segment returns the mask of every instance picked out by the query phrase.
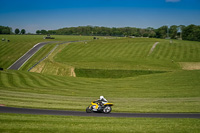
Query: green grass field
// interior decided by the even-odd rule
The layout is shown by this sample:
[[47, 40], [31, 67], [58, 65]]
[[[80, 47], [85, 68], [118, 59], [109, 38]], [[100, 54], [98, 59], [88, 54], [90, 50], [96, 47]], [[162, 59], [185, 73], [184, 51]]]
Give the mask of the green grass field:
[[[34, 68], [41, 74], [26, 72], [28, 68], [34, 64], [49, 52], [55, 45], [55, 44], [46, 45], [37, 53], [22, 67], [20, 71], [13, 71], [9, 70], [0, 72], [1, 81], [0, 82], [0, 95], [1, 93], [0, 103], [10, 106], [37, 108], [68, 109], [66, 110], [80, 110], [84, 111], [86, 106], [93, 100], [97, 99], [102, 94], [115, 104], [113, 111], [118, 112], [199, 112], [200, 108], [200, 82], [200, 70], [186, 71], [181, 70], [178, 62], [188, 61], [198, 61], [199, 57], [197, 53], [199, 46], [197, 42], [174, 41], [171, 45], [168, 40], [152, 39], [128, 39], [124, 38], [112, 39], [104, 39], [103, 37], [99, 40], [92, 40], [86, 43], [82, 42], [59, 45], [57, 49], [46, 59]], [[194, 57], [192, 59], [181, 56], [175, 60], [175, 56], [169, 56], [174, 52], [171, 50], [164, 54], [160, 50], [165, 51], [161, 46], [171, 49], [172, 45], [177, 46], [177, 50], [181, 44], [186, 47], [189, 43], [194, 50], [193, 54], [190, 52], [184, 53], [188, 56]], [[149, 51], [155, 42], [159, 42], [158, 47], [155, 48], [151, 55], [148, 56]], [[75, 67], [76, 78], [69, 76], [72, 67]], [[176, 51], [182, 54], [186, 49], [182, 48]], [[162, 53], [159, 59], [156, 53]], [[76, 35], [73, 39], [81, 40]], [[68, 36], [65, 38], [69, 39], [72, 36]], [[171, 61], [173, 58], [174, 62]]]
[[96, 100], [100, 95], [104, 95], [109, 101], [114, 103], [113, 111], [116, 112], [199, 112], [200, 108], [199, 104], [200, 100], [199, 96], [200, 94], [199, 88], [200, 84], [199, 82], [200, 78], [199, 75], [200, 71], [182, 71], [166, 73], [146, 75], [131, 78], [115, 79], [109, 79], [75, 78], [58, 76], [44, 75], [33, 73], [18, 71], [5, 71], [0, 73], [1, 80], [0, 95], [0, 102], [8, 106], [26, 107], [35, 108], [49, 108], [56, 109], [79, 110], [84, 111], [86, 106], [93, 100]]
[[86, 44], [82, 43], [75, 43], [72, 45], [67, 46], [59, 53], [54, 57], [55, 61], [63, 63], [74, 66], [75, 68], [96, 69], [111, 69], [111, 70], [115, 69], [120, 70], [118, 69], [127, 70], [176, 70], [180, 68], [178, 67], [176, 63], [172, 63], [170, 58], [160, 60], [156, 58], [152, 58], [151, 55], [149, 57], [148, 54], [151, 48], [157, 41], [161, 41], [161, 43], [166, 43], [166, 41], [164, 40], [152, 39], [130, 39], [124, 38], [126, 39], [117, 39], [113, 40], [111, 39], [95, 41], [91, 41]]
[[51, 41], [67, 41], [84, 40], [91, 40], [92, 38], [93, 37], [79, 36], [62, 36], [54, 35], [55, 39], [51, 40], [47, 39], [43, 39], [44, 35], [0, 35], [0, 39], [3, 38], [4, 38], [11, 41], [10, 42], [4, 41], [0, 41], [0, 67], [7, 68], [11, 65], [19, 58], [23, 55], [36, 44], [40, 42]]
[[[114, 103], [113, 112], [143, 112], [172, 113], [176, 112], [181, 113], [200, 113], [200, 70], [198, 70], [200, 59], [200, 42], [182, 41], [174, 40], [171, 44], [169, 40], [140, 38], [124, 38], [106, 39], [102, 37], [98, 40], [92, 40], [92, 37], [74, 36], [55, 36], [56, 41], [83, 40], [90, 40], [86, 42], [66, 43], [58, 46], [52, 54], [29, 72], [26, 71], [47, 54], [55, 47], [56, 43], [45, 46], [28, 61], [19, 71], [9, 70], [0, 71], [0, 104], [4, 104], [7, 106], [19, 107], [67, 110], [75, 110], [84, 111], [91, 101], [98, 99], [100, 95], [104, 95], [108, 101]], [[107, 118], [79, 117], [40, 116], [7, 114], [1, 114], [0, 121], [0, 131], [7, 132], [17, 131], [16, 132], [32, 130], [42, 132], [55, 132], [59, 127], [59, 132], [63, 132], [67, 131], [72, 132], [79, 131], [83, 132], [94, 131], [84, 127], [92, 124], [92, 126], [100, 125], [101, 128]], [[142, 118], [138, 119], [130, 118], [109, 118], [110, 126], [104, 127], [101, 131], [99, 127], [94, 129], [96, 131], [103, 132], [107, 130], [110, 132], [119, 132], [123, 131], [136, 132], [198, 132], [198, 119], [152, 119]], [[7, 68], [29, 49], [37, 43], [43, 41], [42, 36], [10, 35], [0, 35], [0, 37], [9, 38], [11, 42], [0, 42], [0, 67]], [[30, 126], [39, 121], [45, 127]], [[159, 42], [151, 54], [148, 53], [152, 47], [157, 42]], [[182, 69], [186, 64], [188, 68], [197, 68], [197, 70], [193, 69], [188, 70]], [[86, 123], [76, 124], [79, 120], [86, 121]], [[117, 126], [119, 122], [122, 127]], [[48, 123], [42, 120], [47, 119]], [[24, 121], [29, 123], [24, 125]], [[19, 126], [14, 125], [19, 122]], [[48, 129], [49, 125], [53, 127]], [[90, 121], [94, 122], [93, 125]]]
[[129, 133], [129, 132], [152, 133], [161, 133], [159, 132], [166, 133], [199, 133], [200, 129], [199, 125], [200, 121], [199, 119], [173, 119], [151, 118], [118, 118], [96, 117], [84, 117], [66, 116], [62, 116], [30, 115], [24, 115], [18, 114], [20, 115], [10, 114], [0, 114], [0, 132], [30, 132], [28, 133], [36, 132], [46, 132], [50, 133], [61, 132], [66, 132], [75, 133], [79, 132], [84, 133], [93, 132], [102, 133], [106, 132], [113, 133], [120, 133], [124, 132]]

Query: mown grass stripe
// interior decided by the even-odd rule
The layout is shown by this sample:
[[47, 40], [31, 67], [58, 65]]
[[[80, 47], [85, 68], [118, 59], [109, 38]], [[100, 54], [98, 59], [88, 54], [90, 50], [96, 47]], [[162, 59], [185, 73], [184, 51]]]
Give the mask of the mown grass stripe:
[[0, 48], [1, 50], [0, 55], [4, 55], [3, 54], [7, 49], [7, 48], [4, 43], [2, 46], [0, 43]]
[[[2, 54], [0, 59], [2, 60], [1, 63], [2, 67], [6, 66], [8, 66], [6, 65], [13, 63], [11, 62], [15, 60], [12, 58], [12, 56], [13, 52], [11, 55], [10, 51], [12, 51], [9, 46], [10, 45], [8, 45], [5, 50], [1, 51], [3, 50], [0, 50], [0, 54], [1, 52]], [[6, 68], [8, 67], [4, 67]], [[5, 56], [6, 55], [8, 56]]]
[[160, 56], [160, 59], [162, 59], [166, 58], [169, 52], [171, 52], [170, 45], [169, 47], [168, 42], [165, 42], [163, 46], [162, 47], [162, 51], [161, 49], [162, 52]]
[[120, 53], [122, 57], [129, 58], [131, 58], [131, 54], [133, 49], [133, 46], [130, 44], [126, 44], [128, 45], [124, 48], [123, 52]]
[[42, 78], [38, 76], [30, 74], [26, 75], [37, 85], [41, 87], [45, 87], [50, 86], [49, 83], [48, 83]]
[[134, 56], [132, 57], [136, 57], [140, 52], [140, 48], [141, 44], [140, 46], [141, 42], [136, 42], [134, 45], [134, 50], [133, 50], [134, 52]]
[[[143, 44], [139, 44], [141, 45], [139, 51], [138, 57], [146, 57], [148, 55], [149, 51], [149, 46], [152, 44], [148, 43], [141, 43]], [[154, 42], [153, 46], [155, 44]]]
[[54, 86], [62, 86], [71, 85], [67, 82], [65, 82], [65, 79], [64, 81], [62, 75], [61, 77], [53, 76], [44, 75], [36, 74], [38, 75], [34, 75], [40, 77], [41, 79], [45, 79], [48, 84], [49, 82], [52, 86], [56, 85]]
[[122, 43], [118, 43], [117, 46], [117, 48], [116, 46], [114, 50], [113, 48], [113, 54], [111, 54], [109, 55], [113, 58], [115, 58], [116, 55], [120, 60], [125, 57], [126, 57], [127, 49], [130, 48], [127, 43], [121, 44]]
[[5, 78], [3, 74], [4, 73], [0, 71], [0, 87], [5, 87], [5, 85], [2, 80], [4, 78]]
[[47, 77], [45, 77], [40, 75], [36, 76], [40, 78], [40, 81], [44, 81], [42, 82], [46, 84], [49, 86], [58, 86], [55, 82], [54, 84], [55, 80], [55, 79], [52, 80]]
[[165, 59], [169, 52], [171, 52], [171, 50], [169, 46], [169, 42], [168, 41], [164, 43], [161, 50], [162, 51], [160, 57], [160, 59]]
[[[196, 52], [195, 48], [196, 46], [197, 45], [193, 44], [191, 46], [190, 44], [190, 49], [189, 54], [190, 52], [190, 57], [188, 58], [192, 59], [195, 58]], [[198, 49], [198, 48], [197, 47], [197, 49]]]
[[136, 51], [138, 52], [135, 53], [135, 57], [142, 57], [145, 47], [144, 48], [144, 43], [141, 43], [141, 42], [137, 44]]
[[25, 87], [36, 87], [36, 85], [31, 81], [33, 80], [30, 80], [28, 76], [26, 76], [28, 75], [19, 71], [17, 72], [16, 72], [18, 76], [18, 77], [20, 80], [20, 84], [24, 86]]
[[[190, 45], [190, 50], [189, 51], [190, 55], [188, 61], [190, 59], [194, 59], [195, 57], [196, 52], [194, 51], [196, 51], [194, 47], [195, 47], [194, 43], [193, 45]], [[198, 48], [197, 47], [197, 49], [198, 49]]]
[[168, 58], [172, 60], [176, 60], [176, 55], [178, 51], [177, 42], [176, 44], [175, 42], [171, 44], [172, 49], [170, 53], [169, 54]]
[[[66, 55], [69, 59], [73, 57], [74, 56], [73, 52], [70, 51], [74, 51], [70, 49], [73, 47], [69, 45], [69, 46], [64, 47], [64, 49], [60, 52], [64, 51], [66, 54]], [[56, 57], [53, 58], [56, 59]], [[67, 54], [70, 53], [72, 54]]]
[[181, 54], [179, 60], [183, 59], [186, 60], [187, 60], [187, 58], [188, 54], [187, 56], [188, 52], [187, 54], [188, 49], [188, 45], [183, 45], [179, 48], [181, 48]]
[[103, 44], [105, 45], [102, 44], [101, 52], [105, 55], [106, 59], [107, 58], [111, 55], [112, 55], [114, 51], [111, 50], [113, 49], [117, 49], [119, 47], [118, 43], [115, 43], [111, 44]]
[[129, 44], [125, 44], [121, 45], [119, 44], [117, 45], [120, 46], [115, 49], [113, 49], [113, 54], [110, 56], [113, 56], [114, 59], [115, 56], [119, 56], [120, 59], [126, 57], [126, 55], [128, 48], [131, 48], [127, 45]]
[[177, 48], [175, 43], [171, 44], [172, 46], [172, 51], [169, 53], [168, 58], [172, 60], [174, 60], [175, 54], [177, 52]]
[[4, 72], [0, 72], [2, 75], [0, 81], [1, 79], [2, 84], [6, 87], [10, 87], [9, 81], [7, 76], [8, 74]]
[[187, 48], [185, 52], [187, 53], [185, 53], [187, 57], [187, 58], [185, 59], [190, 60], [190, 58], [191, 58], [193, 54], [191, 54], [191, 45], [187, 45]]
[[[77, 44], [77, 46], [73, 48], [74, 52], [73, 53], [75, 57], [75, 58], [79, 59], [78, 58], [76, 55], [80, 55], [78, 56], [81, 57], [81, 60], [85, 59], [83, 58], [86, 57], [91, 51], [86, 49], [89, 49], [87, 47], [89, 46], [84, 46], [81, 44]], [[78, 51], [74, 50], [76, 49], [80, 49]], [[93, 50], [92, 52], [94, 52]], [[83, 51], [85, 52], [82, 52]], [[72, 58], [73, 58], [73, 57], [72, 56]]]
[[177, 54], [176, 58], [177, 56], [177, 60], [185, 59], [184, 58], [185, 55], [184, 54], [185, 47], [184, 49], [184, 44], [180, 45], [178, 45], [179, 50], [179, 54]]
[[14, 83], [13, 74], [9, 73], [5, 76], [8, 76], [6, 77], [8, 80], [8, 82], [11, 87], [16, 87], [16, 84]]
[[166, 59], [170, 59], [170, 54], [174, 51], [173, 46], [173, 44], [167, 44], [167, 49], [170, 49], [165, 53], [164, 58]]
[[17, 88], [23, 88], [24, 86], [24, 84], [21, 84], [21, 80], [16, 72], [14, 75], [13, 73], [13, 79]]
[[[114, 45], [115, 44], [110, 44], [110, 47], [109, 45], [110, 48], [107, 48], [107, 52], [105, 53], [107, 56], [107, 57], [111, 58], [109, 59], [116, 58], [117, 59], [121, 57], [121, 53], [125, 50], [124, 49], [125, 44], [121, 45], [119, 44], [121, 43], [117, 43]], [[111, 48], [112, 46], [112, 49], [109, 49]]]

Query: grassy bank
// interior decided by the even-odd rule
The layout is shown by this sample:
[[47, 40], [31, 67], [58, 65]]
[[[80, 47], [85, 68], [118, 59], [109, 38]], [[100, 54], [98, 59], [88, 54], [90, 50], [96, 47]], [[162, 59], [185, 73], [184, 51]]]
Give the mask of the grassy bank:
[[124, 70], [175, 70], [179, 69], [179, 67], [175, 62], [173, 63], [172, 64], [171, 59], [165, 59], [159, 60], [150, 56], [148, 56], [148, 54], [152, 46], [158, 41], [164, 42], [165, 44], [165, 40], [149, 39], [133, 39], [121, 38], [123, 39], [105, 40], [91, 41], [86, 44], [82, 43], [75, 43], [72, 45], [66, 46], [61, 52], [57, 54], [54, 58], [56, 62], [64, 63], [76, 67], [74, 68], [95, 69], [112, 69], [119, 70], [117, 69]]
[[[100, 95], [104, 95], [109, 101], [114, 103], [113, 111], [118, 112], [199, 112], [200, 108], [199, 104], [200, 102], [200, 70], [185, 71], [180, 69], [179, 62], [196, 62], [200, 61], [198, 51], [200, 47], [199, 42], [179, 41], [174, 41], [172, 43], [168, 40], [141, 38], [130, 39], [126, 38], [106, 39], [102, 37], [98, 40], [92, 40], [87, 42], [80, 42], [60, 45], [49, 57], [34, 68], [36, 73], [24, 71], [48, 53], [56, 44], [52, 44], [44, 47], [24, 65], [20, 71], [12, 71], [10, 70], [0, 71], [0, 103], [9, 106], [36, 108], [44, 108], [70, 110], [79, 110], [84, 111], [90, 102], [97, 99]], [[1, 42], [1, 46], [5, 49], [0, 51], [9, 51], [8, 53], [2, 54], [1, 58], [4, 67], [12, 62], [7, 57], [12, 56], [16, 58], [18, 53], [14, 52], [14, 46], [23, 47], [21, 43], [20, 39], [26, 40], [31, 42], [29, 47], [34, 44], [31, 38], [41, 38], [42, 36], [20, 36], [10, 35], [18, 41], [16, 45], [12, 39], [9, 43], [13, 42], [13, 46], [2, 44], [7, 42]], [[91, 37], [73, 36], [56, 36], [57, 41], [92, 39]], [[70, 74], [74, 67], [78, 77], [70, 77]], [[149, 51], [156, 42], [159, 42], [152, 53], [149, 56]], [[25, 52], [25, 50], [19, 49], [19, 51]], [[165, 71], [167, 73], [156, 73]]]
[[6, 40], [10, 40], [10, 42], [4, 41], [0, 41], [0, 67], [2, 67], [6, 69], [12, 64], [29, 50], [36, 44], [40, 42], [51, 41], [67, 41], [84, 40], [91, 40], [92, 38], [93, 37], [79, 36], [68, 36], [54, 35], [55, 39], [50, 39], [52, 40], [47, 39], [43, 39], [43, 36], [45, 35], [0, 35], [0, 38], [5, 38]]
[[45, 75], [34, 73], [19, 71], [0, 71], [0, 103], [9, 106], [39, 108], [64, 109], [65, 110], [79, 110], [84, 111], [86, 107], [92, 100], [96, 100], [100, 95], [104, 95], [109, 101], [114, 103], [113, 111], [118, 112], [199, 112], [200, 108], [199, 104], [200, 100], [199, 96], [200, 92], [199, 88], [200, 84], [200, 71], [182, 71], [166, 73], [146, 75], [135, 77], [118, 79], [78, 78], [57, 76]]
[[31, 115], [11, 114], [0, 114], [0, 130], [2, 133], [7, 132], [5, 133], [12, 132], [41, 132], [45, 133], [46, 132], [50, 133], [59, 132], [76, 132], [83, 133], [94, 132], [100, 133], [107, 132], [111, 133], [132, 132], [137, 132], [144, 133], [148, 132], [161, 133], [159, 132], [168, 133], [166, 132], [175, 133], [199, 133], [200, 129], [199, 125], [200, 121], [199, 119], [172, 119], [150, 118], [111, 118], [101, 117], [103, 118], [95, 117], [86, 117], [64, 116], [57, 116], [35, 115]]

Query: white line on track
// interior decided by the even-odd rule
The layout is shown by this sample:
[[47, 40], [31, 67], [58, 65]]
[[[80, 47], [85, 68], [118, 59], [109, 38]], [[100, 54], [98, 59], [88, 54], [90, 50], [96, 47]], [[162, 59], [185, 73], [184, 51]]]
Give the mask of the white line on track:
[[[38, 43], [35, 45], [30, 49], [23, 55], [11, 65], [6, 69], [10, 69], [10, 67], [11, 67], [22, 58], [24, 57], [22, 56], [24, 56], [35, 47], [41, 43]], [[18, 68], [18, 70], [19, 70], [19, 69]]]

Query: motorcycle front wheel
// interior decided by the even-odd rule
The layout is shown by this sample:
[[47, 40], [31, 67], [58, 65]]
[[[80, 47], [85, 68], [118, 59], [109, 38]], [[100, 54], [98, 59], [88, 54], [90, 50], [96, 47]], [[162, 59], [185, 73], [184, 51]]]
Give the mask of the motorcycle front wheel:
[[103, 110], [104, 113], [107, 114], [111, 112], [112, 108], [110, 106], [106, 106]]

